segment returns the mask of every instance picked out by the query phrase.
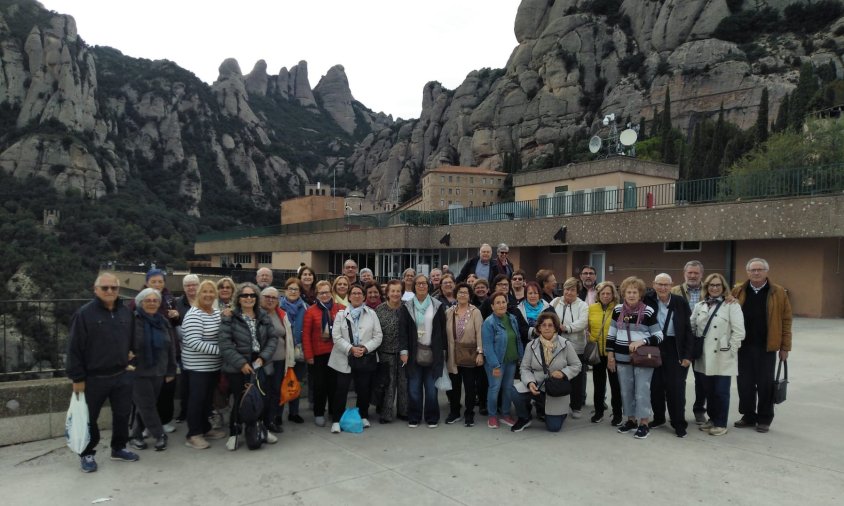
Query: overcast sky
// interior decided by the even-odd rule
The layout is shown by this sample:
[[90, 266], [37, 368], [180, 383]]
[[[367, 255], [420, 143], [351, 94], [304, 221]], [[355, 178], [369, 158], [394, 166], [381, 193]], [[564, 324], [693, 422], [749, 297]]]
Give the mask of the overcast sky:
[[259, 59], [267, 61], [267, 74], [276, 75], [282, 67], [290, 68], [301, 60], [307, 60], [311, 88], [336, 63], [344, 66], [353, 96], [370, 109], [405, 118], [417, 118], [421, 112], [422, 87], [429, 81], [440, 81], [446, 88], [455, 89], [470, 71], [484, 67], [503, 68], [516, 44], [513, 27], [519, 0], [324, 0], [315, 1], [261, 0], [222, 1], [218, 0], [147, 0], [142, 2], [121, 0], [41, 0], [45, 8], [75, 17], [80, 36], [90, 45], [111, 46], [130, 56], [174, 61], [209, 84], [216, 80], [220, 63], [230, 57], [237, 59], [244, 74], [248, 74]]

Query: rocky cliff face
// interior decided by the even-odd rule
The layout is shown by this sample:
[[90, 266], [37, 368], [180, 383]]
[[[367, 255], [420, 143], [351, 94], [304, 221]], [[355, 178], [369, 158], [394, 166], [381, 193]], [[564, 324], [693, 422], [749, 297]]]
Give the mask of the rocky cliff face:
[[791, 34], [761, 37], [750, 48], [713, 38], [716, 27], [730, 12], [725, 0], [624, 0], [615, 12], [611, 7], [597, 14], [597, 6], [613, 3], [578, 0], [522, 0], [513, 26], [518, 42], [503, 71], [473, 71], [455, 91], [445, 90], [436, 82], [424, 87], [421, 118], [370, 134], [348, 159], [356, 174], [369, 178], [372, 194], [381, 199], [396, 180], [402, 186], [415, 183], [423, 170], [445, 163], [501, 168], [506, 154], [520, 157], [523, 167], [532, 167], [553, 153], [562, 140], [576, 133], [591, 134], [598, 131], [604, 114], [615, 113], [617, 117], [635, 121], [651, 119], [670, 88], [673, 126], [689, 133], [697, 121], [715, 116], [723, 103], [727, 120], [747, 129], [756, 121], [762, 90], [767, 87], [770, 97], [769, 118], [775, 118], [781, 98], [795, 87], [800, 62], [810, 60], [816, 64], [834, 63], [840, 77], [844, 68], [840, 54], [844, 41], [839, 33], [844, 20], [834, 23], [827, 32], [807, 35], [815, 43], [805, 44], [805, 38]]
[[[670, 89], [673, 126], [686, 131], [724, 107], [727, 120], [747, 129], [756, 119], [763, 88], [769, 89], [770, 117], [775, 119], [781, 98], [795, 86], [800, 62], [809, 60], [817, 64], [833, 62], [839, 75], [843, 73], [844, 19], [838, 20], [822, 33], [762, 35], [744, 46], [712, 37], [714, 30], [730, 12], [726, 0], [522, 0], [513, 27], [518, 41], [503, 70], [476, 69], [453, 91], [433, 81], [423, 88], [420, 118], [396, 123], [390, 116], [374, 113], [354, 99], [342, 65], [334, 66], [312, 90], [305, 61], [270, 75], [262, 59], [245, 76], [236, 60], [223, 60], [217, 80], [210, 87], [171, 62], [131, 59], [110, 48], [88, 47], [77, 33], [73, 18], [48, 12], [34, 2], [0, 0], [0, 168], [22, 177], [32, 174], [47, 177], [59, 189], [72, 189], [92, 198], [118, 191], [135, 178], [172, 197], [170, 201], [194, 216], [220, 209], [229, 198], [247, 198], [256, 208], [273, 209], [281, 198], [298, 194], [303, 183], [335, 171], [345, 183], [366, 190], [368, 199], [387, 200], [396, 186], [412, 189], [425, 169], [448, 163], [501, 169], [506, 158], [517, 157], [525, 168], [539, 167], [569, 136], [597, 133], [603, 115], [611, 112], [627, 121], [651, 120]], [[772, 0], [767, 3], [782, 8], [788, 1]]]

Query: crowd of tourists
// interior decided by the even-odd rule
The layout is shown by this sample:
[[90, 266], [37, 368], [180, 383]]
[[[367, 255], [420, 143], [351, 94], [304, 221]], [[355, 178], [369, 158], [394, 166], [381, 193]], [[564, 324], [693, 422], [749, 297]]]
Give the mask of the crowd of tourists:
[[[704, 274], [702, 263], [692, 260], [683, 267], [684, 281], [675, 286], [669, 274], [659, 273], [649, 286], [640, 278], [598, 282], [596, 269], [586, 264], [559, 286], [553, 271], [543, 268], [531, 278], [508, 259], [509, 247], [500, 243], [495, 259], [486, 243], [456, 276], [444, 266], [425, 275], [408, 268], [400, 278], [378, 284], [371, 271], [347, 259], [341, 275], [321, 282], [307, 265], [275, 289], [271, 269], [258, 269], [254, 282], [237, 283], [227, 277], [214, 281], [189, 274], [183, 278], [184, 295], [175, 298], [165, 287], [165, 272], [154, 269], [147, 273], [145, 287], [127, 304], [118, 297], [119, 281], [114, 274], [101, 273], [94, 283], [94, 299], [77, 311], [71, 323], [67, 371], [75, 392], [84, 393], [90, 416], [90, 443], [80, 455], [83, 472], [97, 471], [95, 456], [100, 437], [97, 419], [105, 400], [110, 400], [113, 419], [111, 460], [138, 461], [137, 450], [166, 450], [169, 435], [182, 425], [185, 445], [200, 451], [223, 439], [227, 450], [277, 443], [285, 421], [302, 425], [302, 400], [307, 399], [315, 425], [339, 434], [351, 387], [363, 429], [400, 420], [411, 427], [437, 428], [441, 422], [440, 389], [448, 390], [444, 423], [523, 431], [537, 421], [549, 432], [559, 432], [568, 418], [603, 423], [645, 440], [654, 428], [668, 424], [677, 437], [687, 437], [686, 380], [690, 368], [695, 379], [694, 423], [712, 437], [727, 434], [732, 376], [737, 376], [740, 418], [732, 426], [767, 433], [774, 417], [773, 384], [776, 359], [786, 360], [791, 349], [791, 308], [784, 288], [768, 280], [768, 262], [758, 257], [746, 262], [747, 280], [731, 288], [721, 273]], [[295, 400], [285, 399], [283, 386], [292, 375], [306, 386]], [[591, 413], [583, 414], [587, 405], [587, 370], [591, 370], [593, 393]], [[258, 412], [246, 408], [259, 395]]]

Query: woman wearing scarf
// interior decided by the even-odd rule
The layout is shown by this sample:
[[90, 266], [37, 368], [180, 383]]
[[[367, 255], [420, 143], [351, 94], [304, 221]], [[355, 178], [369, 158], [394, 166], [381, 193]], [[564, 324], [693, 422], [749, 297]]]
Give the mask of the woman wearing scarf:
[[232, 278], [228, 277], [225, 277], [218, 280], [217, 283], [218, 297], [215, 303], [215, 307], [220, 310], [222, 316], [231, 316], [231, 312], [235, 302], [234, 297], [236, 286]]
[[[508, 294], [503, 292], [495, 292], [491, 298], [492, 314], [485, 319], [482, 325], [482, 347], [485, 357], [484, 364], [489, 386], [487, 393], [488, 427], [496, 430], [499, 426], [498, 406], [499, 390], [501, 393], [501, 422], [512, 427], [516, 424], [516, 420], [510, 416], [511, 400], [517, 395], [513, 383], [518, 363], [524, 352], [524, 344], [520, 337], [519, 326], [516, 316], [508, 312]], [[521, 402], [521, 398], [517, 398], [517, 403]]]
[[324, 280], [316, 283], [317, 302], [306, 310], [303, 325], [303, 351], [308, 367], [308, 376], [314, 389], [314, 403], [313, 407], [316, 426], [325, 427], [325, 411], [326, 401], [333, 398], [336, 385], [336, 371], [328, 366], [329, 356], [334, 346], [332, 334], [336, 314], [345, 307], [334, 302], [332, 297], [331, 284]]
[[[557, 315], [561, 323], [560, 332], [573, 346], [580, 358], [581, 362], [585, 361], [584, 353], [586, 344], [586, 329], [588, 325], [588, 317], [589, 309], [587, 303], [578, 298], [579, 280], [570, 276], [563, 285], [563, 295], [551, 301], [550, 307]], [[572, 394], [570, 398], [570, 406], [573, 419], [579, 419], [582, 415], [582, 408], [586, 400], [586, 368], [582, 368], [581, 372], [572, 381]]]
[[[456, 290], [457, 304], [446, 309], [446, 326], [448, 342], [448, 357], [447, 366], [453, 389], [447, 392], [451, 411], [446, 419], [446, 424], [451, 424], [460, 420], [461, 383], [465, 392], [465, 427], [473, 427], [477, 380], [476, 370], [484, 364], [481, 330], [483, 320], [479, 310], [469, 303], [471, 290], [468, 284], [460, 283]], [[445, 284], [445, 276], [442, 283]]]
[[[521, 397], [536, 398], [544, 408], [546, 429], [551, 432], [559, 432], [567, 416], [569, 396], [552, 397], [545, 394], [546, 369], [551, 376], [559, 379], [565, 377], [571, 380], [579, 374], [582, 368], [581, 362], [571, 342], [558, 334], [560, 323], [554, 312], [544, 312], [536, 318], [535, 332], [539, 337], [528, 344], [525, 350], [520, 369], [522, 383], [528, 387], [529, 391]], [[516, 402], [519, 418], [510, 431], [519, 432], [531, 424], [527, 411], [527, 402]]]
[[271, 367], [264, 369], [268, 376], [268, 383], [264, 386], [267, 396], [267, 405], [265, 411], [264, 423], [268, 431], [275, 433], [283, 433], [281, 416], [284, 406], [279, 406], [281, 391], [281, 385], [288, 366], [292, 366], [294, 362], [294, 347], [291, 324], [284, 310], [279, 307], [279, 294], [277, 289], [271, 286], [267, 286], [260, 292], [260, 306], [267, 314], [275, 330], [277, 341], [276, 349], [271, 360]]
[[157, 401], [163, 384], [173, 382], [176, 373], [175, 350], [176, 339], [174, 330], [167, 320], [159, 311], [162, 300], [161, 293], [154, 288], [145, 288], [135, 298], [136, 308], [134, 312], [134, 342], [133, 347], [136, 351], [133, 390], [133, 400], [135, 407], [135, 418], [129, 443], [134, 449], [142, 450], [148, 447], [142, 436], [145, 428], [155, 440], [154, 446], [157, 452], [166, 449], [167, 439], [157, 408]]
[[399, 335], [400, 341], [400, 358], [407, 373], [409, 392], [408, 417], [408, 426], [415, 429], [423, 418], [429, 428], [437, 428], [440, 415], [435, 382], [443, 373], [444, 352], [447, 345], [445, 315], [445, 305], [430, 296], [428, 280], [425, 275], [416, 275], [413, 282], [414, 294], [412, 298], [404, 302], [400, 315]]
[[375, 310], [383, 301], [380, 287], [373, 281], [366, 281], [363, 286], [365, 295], [365, 304], [371, 309]]
[[344, 275], [340, 275], [335, 278], [332, 286], [333, 298], [334, 302], [342, 305], [346, 307], [349, 305], [348, 294], [349, 294], [350, 282], [349, 278]]
[[607, 369], [608, 358], [606, 344], [614, 308], [619, 302], [618, 292], [614, 284], [610, 280], [597, 285], [597, 301], [589, 306], [589, 326], [588, 339], [596, 343], [601, 361], [593, 366], [593, 383], [595, 412], [591, 419], [591, 423], [600, 423], [603, 419], [605, 403], [607, 378], [610, 384], [612, 413], [611, 426], [619, 426], [622, 419], [622, 405], [620, 388], [617, 373]]
[[377, 356], [375, 352], [382, 342], [382, 331], [376, 312], [364, 304], [364, 289], [358, 285], [353, 285], [349, 291], [350, 306], [336, 314], [332, 332], [334, 345], [327, 365], [336, 371], [337, 384], [331, 408], [332, 424], [331, 433], [340, 433], [339, 420], [345, 410], [350, 383], [354, 379], [354, 387], [357, 398], [357, 407], [365, 428], [371, 427], [368, 415], [372, 387], [377, 371]]
[[309, 306], [316, 303], [316, 293], [315, 289], [316, 277], [315, 272], [309, 266], [304, 266], [300, 268], [298, 276], [301, 282], [301, 299]]
[[739, 304], [724, 304], [724, 295], [728, 286], [725, 278], [721, 274], [715, 273], [706, 277], [702, 288], [706, 298], [695, 306], [691, 318], [691, 326], [693, 334], [704, 338], [702, 356], [694, 361], [694, 370], [704, 374], [708, 416], [710, 420], [699, 428], [714, 436], [720, 436], [727, 433], [727, 418], [729, 410], [731, 377], [738, 374], [737, 360], [738, 351], [745, 336], [745, 330], [743, 313]]
[[[307, 368], [303, 348], [303, 330], [305, 313], [309, 306], [300, 295], [305, 290], [299, 278], [290, 277], [285, 283], [286, 295], [281, 298], [281, 310], [286, 316], [291, 327], [292, 337], [291, 347], [293, 351], [292, 356], [293, 360], [287, 362], [287, 367], [293, 367], [297, 379], [302, 383], [306, 379]], [[299, 405], [300, 397], [288, 402], [288, 420], [298, 424], [305, 423], [299, 412]]]
[[524, 289], [526, 296], [517, 304], [516, 308], [528, 326], [528, 336], [529, 340], [536, 338], [536, 326], [538, 315], [549, 307], [549, 303], [542, 299], [541, 294], [541, 289], [538, 283], [531, 281], [526, 284]]
[[457, 304], [457, 301], [455, 291], [455, 278], [450, 274], [444, 274], [441, 279], [439, 289], [434, 295], [448, 308]]
[[650, 382], [653, 372], [653, 368], [632, 366], [630, 353], [645, 345], [657, 345], [662, 341], [663, 336], [655, 311], [643, 302], [646, 289], [644, 281], [635, 277], [628, 277], [621, 283], [620, 290], [624, 301], [615, 307], [607, 339], [608, 369], [618, 374], [624, 412], [629, 419], [617, 429], [619, 433], [627, 433], [636, 428], [634, 438], [643, 439], [648, 437], [650, 429], [648, 424], [651, 413], [650, 390]]
[[[234, 398], [233, 407], [230, 418], [230, 432], [226, 447], [232, 452], [238, 448], [238, 437], [241, 432], [241, 425], [238, 410], [245, 385], [253, 373], [259, 373], [252, 367], [260, 368], [270, 364], [278, 343], [275, 329], [266, 312], [258, 306], [259, 289], [255, 284], [246, 282], [240, 285], [235, 295], [235, 304], [232, 310], [232, 316], [222, 316], [219, 334], [219, 349], [223, 359], [222, 370], [228, 379], [229, 391]], [[273, 433], [266, 433], [266, 442], [272, 444], [278, 441]], [[268, 404], [265, 395], [264, 404], [264, 414]]]
[[399, 367], [399, 321], [402, 302], [403, 285], [401, 281], [395, 279], [388, 281], [386, 289], [387, 300], [375, 309], [382, 331], [382, 343], [378, 350], [378, 378], [374, 394], [376, 409], [380, 415], [380, 423], [384, 424], [393, 422], [394, 408], [398, 418], [406, 420], [408, 399], [407, 377]]

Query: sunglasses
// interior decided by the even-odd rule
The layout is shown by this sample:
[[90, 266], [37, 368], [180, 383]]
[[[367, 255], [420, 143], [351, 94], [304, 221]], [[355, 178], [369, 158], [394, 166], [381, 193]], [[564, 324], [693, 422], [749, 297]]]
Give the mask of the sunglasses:
[[257, 298], [257, 294], [251, 293], [241, 293], [243, 294], [239, 294], [239, 298], [248, 298], [255, 299]]
[[119, 290], [119, 286], [115, 286], [108, 285], [104, 286], [99, 286], [98, 288], [103, 291], [106, 292], [112, 291], [116, 292]]

